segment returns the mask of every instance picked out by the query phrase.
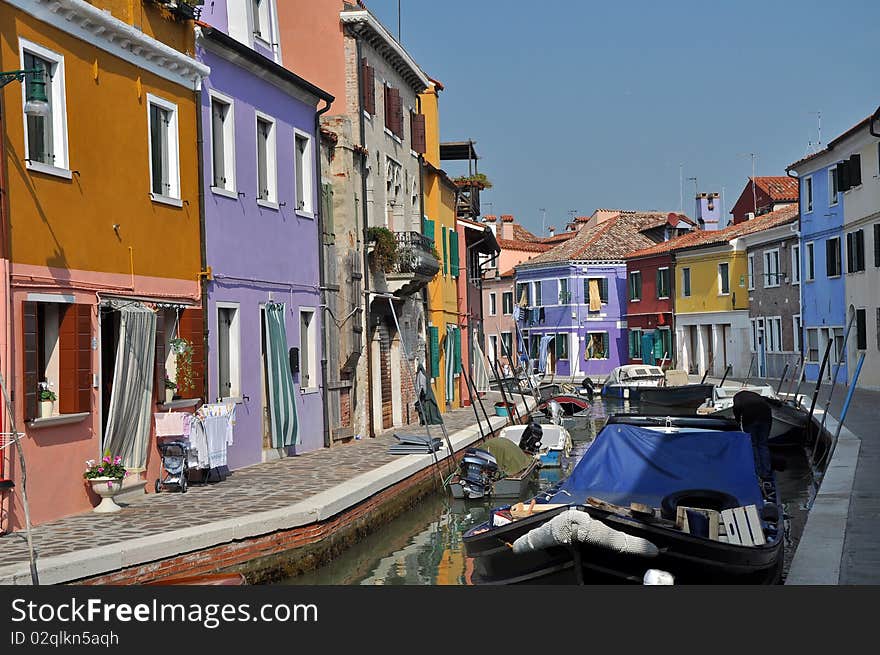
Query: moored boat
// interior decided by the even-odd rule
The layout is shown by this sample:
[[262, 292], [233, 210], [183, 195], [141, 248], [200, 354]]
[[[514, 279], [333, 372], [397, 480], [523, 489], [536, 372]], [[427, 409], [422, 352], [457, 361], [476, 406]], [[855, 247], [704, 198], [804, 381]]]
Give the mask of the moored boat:
[[768, 440], [771, 446], [800, 446], [805, 444], [808, 436], [807, 426], [808, 420], [808, 413], [802, 408], [787, 400], [780, 398], [769, 385], [752, 385], [737, 387], [715, 387], [712, 397], [699, 407], [697, 411], [703, 415], [733, 419], [733, 399], [736, 393], [745, 390], [757, 393], [766, 399], [770, 405], [773, 419]]
[[556, 402], [562, 409], [565, 416], [572, 416], [585, 410], [589, 409], [590, 405], [588, 401], [579, 396], [570, 394], [557, 394], [538, 404], [535, 411], [545, 412], [547, 408], [551, 403]]
[[466, 451], [458, 470], [451, 480], [449, 486], [454, 499], [481, 499], [487, 497], [522, 497], [527, 491], [530, 484], [536, 481], [540, 464], [537, 455], [530, 455], [507, 439], [498, 437], [487, 440], [480, 448], [470, 448]]
[[[562, 466], [563, 460], [570, 455], [573, 441], [570, 434], [564, 426], [552, 423], [537, 426], [541, 433], [541, 444], [537, 451], [541, 466], [546, 468]], [[524, 434], [534, 422], [527, 425], [514, 425], [503, 428], [499, 434], [499, 438], [503, 438], [517, 444], [521, 443]]]
[[773, 478], [762, 482], [756, 475], [750, 435], [738, 431], [732, 421], [708, 417], [613, 416], [566, 480], [528, 502], [493, 509], [488, 520], [465, 533], [463, 541], [467, 554], [475, 559], [474, 582], [490, 584], [607, 582], [620, 581], [641, 584], [648, 568], [671, 572], [676, 584], [725, 583], [773, 584], [781, 581], [784, 541], [783, 519]]

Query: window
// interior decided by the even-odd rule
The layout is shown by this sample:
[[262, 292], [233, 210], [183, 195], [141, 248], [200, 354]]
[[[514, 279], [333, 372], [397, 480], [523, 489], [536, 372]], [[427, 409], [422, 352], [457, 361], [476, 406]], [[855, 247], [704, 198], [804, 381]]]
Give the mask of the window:
[[317, 368], [317, 344], [315, 311], [311, 309], [304, 309], [300, 308], [300, 383], [301, 391], [316, 388], [318, 383]]
[[495, 316], [497, 312], [496, 303], [496, 293], [488, 293], [488, 306], [489, 306], [488, 310], [490, 316]]
[[559, 304], [569, 304], [571, 300], [569, 289], [569, 280], [566, 278], [561, 278], [559, 281]]
[[806, 245], [806, 262], [805, 260], [806, 269], [805, 273], [806, 277], [806, 281], [813, 281], [815, 278], [815, 269], [814, 246], [814, 242], [808, 242]]
[[656, 291], [658, 299], [668, 298], [670, 294], [670, 273], [668, 267], [662, 267], [657, 270], [656, 283], [657, 287]]
[[826, 273], [828, 277], [833, 277], [841, 275], [840, 239], [836, 237], [827, 239], [826, 246]]
[[401, 140], [403, 137], [403, 113], [401, 97], [399, 90], [386, 84], [384, 88], [385, 114], [385, 128]]
[[729, 264], [725, 262], [718, 265], [718, 277], [719, 295], [727, 295], [730, 293], [729, 284]]
[[557, 333], [554, 340], [555, 350], [555, 355], [557, 360], [566, 360], [569, 358], [568, 347], [568, 339], [569, 335], [566, 333]]
[[585, 350], [585, 359], [609, 359], [609, 338], [607, 332], [592, 332], [587, 334], [587, 346]]
[[782, 351], [782, 322], [781, 317], [769, 317], [766, 319], [767, 333], [767, 338], [766, 347], [767, 352], [778, 352]]
[[642, 330], [638, 329], [629, 329], [629, 354], [631, 359], [642, 359], [641, 345], [642, 335]]
[[801, 264], [800, 259], [800, 246], [797, 244], [793, 244], [791, 248], [791, 285], [798, 285], [800, 282], [800, 275], [801, 277], [800, 268]]
[[240, 340], [239, 309], [237, 304], [217, 303], [217, 328], [218, 342], [217, 346], [218, 366], [218, 393], [221, 398], [236, 398], [241, 396], [240, 383]]
[[802, 327], [801, 314], [797, 314], [792, 317], [793, 327], [793, 340], [794, 352], [800, 353], [802, 348], [801, 337], [803, 328]]
[[491, 363], [495, 363], [499, 358], [498, 347], [498, 335], [489, 335], [489, 351], [488, 355]]
[[235, 182], [234, 126], [233, 105], [231, 99], [221, 98], [211, 93], [211, 133], [213, 173], [212, 178], [212, 188], [235, 192]]
[[750, 253], [747, 258], [747, 267], [748, 265], [747, 273], [748, 281], [747, 288], [750, 290], [754, 290], [755, 270], [754, 265], [755, 263], [754, 254]]
[[516, 283], [516, 295], [518, 300], [518, 304], [522, 307], [526, 307], [530, 306], [530, 283]]
[[266, 42], [271, 43], [272, 39], [271, 9], [270, 4], [270, 0], [252, 0], [253, 32], [254, 36], [260, 38]]
[[608, 302], [608, 278], [586, 278], [584, 281], [584, 295], [587, 302], [590, 306], [590, 311], [600, 311], [600, 305]]
[[151, 190], [153, 199], [180, 199], [177, 112], [177, 106], [166, 101], [148, 94], [150, 149], [150, 164]]
[[856, 349], [862, 351], [867, 349], [867, 335], [866, 312], [865, 308], [856, 309]]
[[758, 338], [758, 319], [751, 318], [749, 319], [750, 325], [750, 349], [753, 353], [757, 350]]
[[502, 292], [502, 310], [504, 315], [512, 315], [513, 311], [513, 292]]
[[258, 180], [257, 202], [262, 205], [277, 206], [277, 178], [275, 122], [270, 118], [258, 114], [256, 121], [257, 157], [257, 176]]
[[534, 306], [539, 307], [543, 305], [542, 298], [542, 283], [539, 281], [533, 283], [534, 287]]
[[28, 75], [21, 85], [23, 104], [33, 101], [38, 94], [45, 94], [47, 113], [43, 115], [24, 115], [25, 141], [25, 156], [28, 168], [65, 177], [71, 178], [68, 169], [66, 103], [64, 73], [64, 57], [33, 43], [20, 39], [21, 68], [25, 70], [37, 69], [42, 71], [42, 76]]
[[296, 186], [296, 206], [298, 211], [310, 214], [313, 212], [313, 172], [311, 140], [308, 135], [297, 130], [295, 134], [295, 164]]
[[814, 363], [818, 363], [819, 357], [819, 341], [818, 328], [806, 328], [806, 361]]
[[629, 299], [632, 301], [640, 301], [642, 292], [641, 271], [632, 271], [629, 275]]
[[662, 352], [662, 359], [669, 361], [673, 359], [672, 336], [672, 332], [670, 328], [660, 328], [655, 331], [659, 336], [660, 348]]
[[691, 281], [690, 268], [682, 268], [682, 297], [691, 297]]
[[771, 249], [763, 252], [764, 276], [764, 288], [777, 287], [780, 285], [779, 278], [779, 249]]
[[503, 356], [507, 356], [509, 353], [512, 358], [513, 357], [512, 340], [512, 332], [502, 332], [501, 335], [502, 352], [500, 354]]
[[847, 268], [848, 273], [860, 272], [865, 270], [864, 230], [860, 229], [846, 234]]
[[813, 209], [813, 196], [812, 177], [808, 177], [804, 179], [804, 212], [807, 213], [811, 212]]
[[828, 184], [829, 206], [833, 206], [838, 204], [839, 183], [838, 169], [836, 165], [828, 169]]

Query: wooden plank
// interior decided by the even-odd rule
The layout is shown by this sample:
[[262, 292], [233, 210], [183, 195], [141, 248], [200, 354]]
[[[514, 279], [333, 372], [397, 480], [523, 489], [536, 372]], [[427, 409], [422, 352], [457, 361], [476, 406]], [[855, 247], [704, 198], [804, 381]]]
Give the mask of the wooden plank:
[[744, 507], [744, 511], [751, 531], [752, 540], [755, 545], [762, 545], [766, 543], [766, 539], [763, 530], [762, 524], [755, 505], [749, 505]]
[[721, 511], [721, 515], [726, 531], [726, 538], [728, 543], [743, 545], [743, 542], [736, 521], [733, 510], [729, 509]]

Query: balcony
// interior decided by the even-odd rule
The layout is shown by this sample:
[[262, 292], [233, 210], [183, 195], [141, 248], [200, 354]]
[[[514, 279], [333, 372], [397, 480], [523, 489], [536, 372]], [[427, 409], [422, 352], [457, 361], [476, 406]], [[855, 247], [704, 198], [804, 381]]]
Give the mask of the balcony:
[[396, 294], [408, 295], [417, 291], [426, 285], [440, 271], [440, 263], [434, 254], [434, 242], [418, 232], [394, 232], [397, 248], [396, 258], [391, 270], [385, 273], [389, 291]]

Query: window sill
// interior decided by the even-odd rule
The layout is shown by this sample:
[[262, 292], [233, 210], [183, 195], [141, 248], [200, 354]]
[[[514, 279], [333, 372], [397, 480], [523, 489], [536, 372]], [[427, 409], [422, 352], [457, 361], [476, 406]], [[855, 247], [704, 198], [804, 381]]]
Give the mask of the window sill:
[[258, 206], [262, 207], [276, 211], [279, 211], [280, 208], [277, 202], [268, 201], [261, 199], [257, 199], [256, 202]]
[[389, 129], [387, 127], [383, 129], [386, 134], [386, 135], [390, 137], [397, 142], [397, 143], [402, 145], [403, 142], [401, 138], [395, 134]]
[[226, 197], [234, 200], [238, 200], [239, 196], [236, 190], [232, 190], [226, 189], [221, 187], [211, 186], [211, 191], [216, 195]]
[[53, 176], [64, 179], [71, 180], [72, 178], [72, 171], [68, 169], [55, 166], [36, 161], [26, 160], [26, 168], [31, 171]]
[[231, 396], [229, 397], [224, 397], [219, 400], [220, 403], [226, 404], [230, 403], [237, 404], [244, 404], [243, 396]]
[[43, 418], [33, 419], [27, 422], [27, 426], [32, 429], [47, 427], [52, 427], [81, 422], [90, 416], [90, 412], [72, 414], [65, 414]]
[[309, 395], [318, 393], [320, 389], [317, 387], [309, 387], [305, 388], [301, 388], [300, 391], [301, 395]]
[[181, 199], [171, 197], [157, 194], [151, 192], [150, 197], [152, 201], [158, 203], [176, 207], [180, 208], [184, 205]]
[[193, 399], [181, 399], [173, 400], [169, 402], [157, 403], [157, 406], [162, 410], [168, 410], [189, 407], [194, 406], [202, 402], [200, 398], [195, 398]]
[[656, 299], [659, 300], [667, 300], [671, 297], [667, 296], [660, 296]]
[[640, 302], [640, 298], [634, 299], [633, 300], [631, 297], [630, 302]]
[[837, 274], [835, 275], [831, 275], [827, 276], [827, 279], [838, 279], [842, 277], [841, 274]]
[[363, 110], [363, 112], [362, 112], [364, 116], [367, 120], [372, 121], [373, 115], [368, 112], [369, 111]]
[[296, 209], [295, 213], [297, 216], [311, 220], [315, 220], [316, 217], [314, 212], [306, 210]]

